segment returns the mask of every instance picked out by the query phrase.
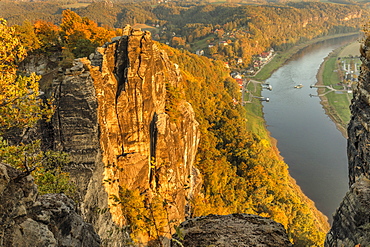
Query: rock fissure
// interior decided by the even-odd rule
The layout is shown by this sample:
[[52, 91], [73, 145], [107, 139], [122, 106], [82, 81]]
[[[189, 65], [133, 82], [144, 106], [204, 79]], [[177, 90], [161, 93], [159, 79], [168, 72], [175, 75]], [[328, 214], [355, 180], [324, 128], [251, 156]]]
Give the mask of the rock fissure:
[[[114, 52], [115, 65], [113, 72], [115, 76], [117, 83], [117, 90], [114, 105], [115, 112], [118, 126], [118, 132], [121, 136], [121, 140], [125, 139], [123, 135], [124, 131], [122, 128], [119, 114], [118, 103], [119, 98], [122, 92], [126, 90], [126, 85], [128, 82], [128, 69], [129, 71], [128, 63], [129, 59], [128, 58], [128, 50], [127, 52], [128, 44], [128, 36], [122, 36], [118, 42], [116, 40], [117, 48]], [[121, 146], [122, 153], [117, 156], [118, 157], [123, 155], [128, 154], [125, 150], [124, 142], [122, 141]]]
[[[61, 127], [62, 124], [61, 121], [60, 111], [57, 110], [54, 116], [56, 121], [55, 121], [57, 133], [55, 133], [57, 137], [57, 138], [60, 142], [61, 145], [59, 146], [54, 147], [56, 150], [63, 151], [59, 149], [65, 145], [63, 145], [63, 141]], [[59, 99], [63, 96], [61, 95], [62, 89], [62, 81], [61, 81], [57, 84], [56, 84], [54, 92], [54, 97], [55, 99]], [[60, 108], [60, 104], [59, 100], [56, 100], [56, 109], [58, 109]]]
[[127, 46], [127, 37], [123, 37], [125, 38], [121, 38], [118, 42], [118, 48], [115, 52], [115, 61], [114, 74], [118, 84], [116, 95], [117, 100], [118, 99], [122, 91], [126, 91], [126, 87], [128, 75], [128, 68], [129, 70], [128, 64], [128, 60], [127, 53], [128, 55]]
[[[118, 127], [118, 134], [121, 135], [121, 139], [123, 140], [124, 139], [123, 134], [123, 130], [121, 126], [121, 124], [119, 120], [119, 113], [117, 101], [117, 97], [116, 99], [114, 109], [117, 120], [118, 119], [117, 123]], [[125, 153], [125, 150], [124, 144], [122, 141], [121, 146], [121, 154], [120, 152], [117, 156], [117, 158], [121, 156], [123, 156], [128, 153]]]
[[155, 111], [152, 118], [152, 120], [150, 123], [149, 133], [150, 137], [150, 155], [149, 172], [148, 177], [149, 175], [149, 184], [151, 185], [151, 189], [155, 189], [157, 183], [158, 185], [158, 178], [155, 177], [155, 170], [157, 165], [156, 162], [156, 156], [157, 136], [157, 129], [156, 125], [157, 119], [157, 115]]

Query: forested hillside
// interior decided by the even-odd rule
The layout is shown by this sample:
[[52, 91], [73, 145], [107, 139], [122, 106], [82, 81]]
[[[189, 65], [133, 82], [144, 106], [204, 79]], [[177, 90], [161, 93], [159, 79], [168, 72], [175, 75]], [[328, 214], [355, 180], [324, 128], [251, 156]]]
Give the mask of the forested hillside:
[[[10, 24], [22, 25], [24, 21], [33, 22], [40, 19], [57, 24], [61, 23], [63, 9], [69, 9], [96, 22], [100, 26], [121, 28], [126, 25], [145, 24], [140, 26], [151, 31], [154, 39], [177, 48], [184, 48], [194, 53], [198, 50], [202, 50], [206, 56], [225, 61], [235, 68], [242, 70], [251, 64], [252, 57], [272, 48], [278, 51], [287, 49], [295, 44], [317, 37], [332, 34], [358, 31], [363, 25], [363, 20], [368, 14], [368, 8], [361, 4], [340, 4], [313, 2], [294, 2], [283, 4], [250, 5], [236, 4], [202, 4], [190, 2], [172, 2], [153, 5], [148, 3], [98, 2], [86, 5], [70, 5], [45, 1], [36, 3], [8, 2], [0, 2], [0, 16], [8, 20]], [[241, 58], [242, 63], [236, 61]]]
[[[334, 32], [346, 32], [356, 30], [360, 27], [359, 20], [366, 12], [358, 6], [347, 6], [319, 3], [297, 3], [281, 6], [267, 5], [263, 6], [199, 5], [180, 6], [173, 4], [152, 6], [143, 4], [120, 5], [101, 3], [97, 3], [75, 10], [91, 18], [82, 17], [70, 10], [61, 11], [60, 7], [41, 16], [29, 18], [29, 22], [19, 23], [11, 29], [19, 46], [28, 50], [29, 54], [59, 54], [59, 66], [69, 68], [73, 58], [87, 56], [97, 47], [122, 34], [121, 29], [101, 25], [120, 27], [127, 23], [143, 23], [154, 25], [153, 37], [182, 49], [174, 49], [161, 43], [157, 45], [166, 51], [173, 62], [179, 65], [185, 82], [177, 88], [167, 87], [168, 103], [173, 106], [167, 109], [169, 116], [176, 120], [176, 105], [179, 99], [185, 99], [191, 103], [195, 111], [197, 120], [200, 124], [201, 139], [196, 161], [196, 166], [201, 172], [203, 179], [202, 193], [192, 200], [192, 216], [197, 216], [210, 214], [249, 213], [269, 217], [283, 224], [293, 242], [299, 246], [322, 246], [328, 226], [327, 219], [315, 209], [312, 201], [305, 197], [289, 174], [287, 165], [280, 159], [278, 152], [268, 140], [248, 131], [247, 112], [240, 104], [235, 104], [234, 98], [240, 98], [239, 89], [235, 81], [229, 75], [230, 71], [225, 68], [225, 61], [236, 66], [232, 61], [242, 56], [244, 64], [238, 66], [243, 69], [255, 55], [269, 48], [284, 49], [297, 42]], [[15, 4], [12, 9], [13, 13], [7, 11], [6, 16], [14, 23], [22, 13]], [[193, 51], [199, 48], [208, 49], [205, 54], [216, 59], [195, 55], [187, 50]], [[14, 152], [15, 149], [8, 148], [3, 152]], [[218, 41], [226, 41], [227, 45], [219, 45]], [[40, 10], [47, 5], [39, 4]], [[215, 42], [214, 48], [208, 46]], [[95, 23], [94, 17], [101, 26]]]

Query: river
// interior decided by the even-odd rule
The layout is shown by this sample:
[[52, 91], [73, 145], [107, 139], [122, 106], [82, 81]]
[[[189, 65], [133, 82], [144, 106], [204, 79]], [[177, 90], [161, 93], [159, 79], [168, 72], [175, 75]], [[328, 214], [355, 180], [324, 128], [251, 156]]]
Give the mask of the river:
[[[262, 95], [270, 98], [270, 102], [264, 102], [264, 115], [268, 129], [272, 137], [278, 140], [277, 145], [281, 155], [289, 167], [290, 174], [296, 181], [306, 195], [315, 202], [317, 208], [327, 216], [332, 222], [332, 216], [348, 189], [348, 178], [346, 144], [346, 140], [325, 112], [318, 97], [310, 97], [310, 94], [317, 94], [316, 89], [309, 86], [316, 83], [316, 75], [321, 64], [331, 51], [356, 39], [347, 37], [328, 40], [308, 47], [297, 54], [287, 63], [276, 71], [266, 82], [273, 86], [273, 91], [263, 90]], [[304, 86], [299, 89], [293, 87], [299, 84]]]

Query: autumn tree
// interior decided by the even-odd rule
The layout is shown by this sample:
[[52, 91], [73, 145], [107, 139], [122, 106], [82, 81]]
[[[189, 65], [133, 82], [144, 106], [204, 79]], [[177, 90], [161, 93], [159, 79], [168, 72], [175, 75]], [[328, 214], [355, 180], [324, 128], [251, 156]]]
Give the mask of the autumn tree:
[[24, 47], [25, 47], [27, 51], [30, 51], [38, 49], [41, 47], [41, 44], [35, 32], [34, 33], [34, 28], [31, 22], [30, 21], [26, 21], [21, 25], [15, 25], [14, 27], [16, 30], [16, 34], [18, 37], [23, 46]]
[[33, 28], [34, 26], [34, 31], [37, 36], [40, 43], [43, 51], [47, 51], [52, 47], [61, 45], [60, 42], [60, 38], [59, 34], [60, 30], [59, 27], [50, 22], [39, 20], [34, 23]]
[[38, 84], [39, 76], [33, 73], [29, 77], [16, 74], [17, 63], [24, 59], [26, 55], [26, 50], [19, 39], [14, 28], [12, 27], [8, 27], [6, 20], [0, 18], [0, 61], [2, 61], [0, 65], [0, 134], [4, 134], [10, 129], [15, 127], [20, 128], [31, 127], [42, 117], [45, 112], [42, 108], [42, 102], [39, 96], [39, 91]]
[[183, 38], [179, 37], [173, 37], [172, 40], [172, 46], [177, 47], [184, 47], [185, 45], [185, 40]]
[[31, 146], [25, 147], [21, 144], [18, 146], [12, 146], [2, 137], [11, 131], [9, 130], [16, 129], [32, 128], [43, 115], [42, 104], [39, 94], [38, 83], [39, 77], [32, 73], [29, 77], [17, 75], [17, 63], [24, 59], [26, 55], [26, 49], [21, 43], [14, 28], [7, 26], [6, 20], [0, 18], [0, 61], [3, 61], [0, 65], [0, 131], [1, 151], [0, 156], [2, 160], [10, 161], [14, 158], [12, 155], [20, 152], [19, 146], [22, 146], [23, 150], [32, 149]]
[[112, 37], [116, 36], [116, 32], [112, 30], [108, 30], [102, 27], [99, 27], [96, 23], [85, 17], [81, 17], [73, 11], [69, 10], [63, 10], [63, 17], [61, 25], [60, 24], [62, 38], [67, 48], [73, 52], [76, 57], [80, 57], [87, 56], [94, 51], [96, 47], [100, 46], [109, 41]]

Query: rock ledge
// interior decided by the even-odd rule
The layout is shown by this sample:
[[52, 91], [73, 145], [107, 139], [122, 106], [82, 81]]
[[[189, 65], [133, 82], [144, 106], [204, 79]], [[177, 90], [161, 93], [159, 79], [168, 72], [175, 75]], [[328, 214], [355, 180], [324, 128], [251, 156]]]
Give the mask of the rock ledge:
[[179, 227], [178, 234], [173, 235], [174, 239], [171, 246], [176, 247], [181, 245], [177, 242], [181, 242], [183, 246], [191, 247], [204, 246], [212, 246], [227, 247], [236, 246], [240, 247], [247, 246], [255, 246], [262, 247], [266, 246], [273, 247], [283, 246], [286, 247], [293, 246], [288, 239], [288, 237], [282, 225], [270, 219], [254, 215], [246, 214], [233, 214], [229, 215], [211, 215], [190, 219], [182, 223]]

